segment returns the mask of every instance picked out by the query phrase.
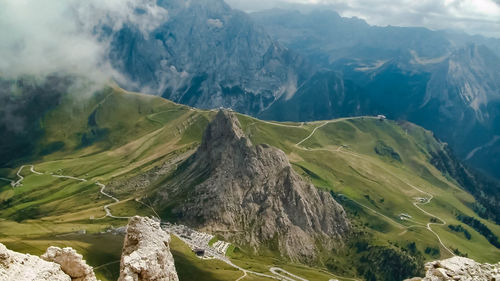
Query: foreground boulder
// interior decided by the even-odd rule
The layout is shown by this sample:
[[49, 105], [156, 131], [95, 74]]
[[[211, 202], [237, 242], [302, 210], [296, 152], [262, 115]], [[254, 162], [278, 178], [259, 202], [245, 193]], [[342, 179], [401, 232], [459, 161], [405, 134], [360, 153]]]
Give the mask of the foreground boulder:
[[160, 223], [148, 218], [135, 216], [131, 218], [128, 225], [121, 258], [119, 281], [178, 281], [177, 273], [175, 269], [173, 257], [170, 251], [170, 235], [160, 228]]
[[428, 262], [425, 267], [426, 271], [426, 276], [423, 278], [417, 278], [409, 279], [406, 281], [485, 281], [489, 281], [500, 280], [500, 263], [494, 265], [478, 263], [471, 259], [456, 256], [452, 258], [440, 261]]
[[64, 272], [59, 264], [46, 261], [38, 257], [27, 254], [22, 254], [8, 250], [3, 244], [0, 244], [0, 281], [12, 281], [16, 280], [29, 281], [72, 281], [71, 277]]
[[31, 281], [97, 281], [92, 268], [86, 264], [81, 255], [71, 248], [66, 248], [62, 249], [57, 247], [51, 247], [47, 249], [46, 253], [39, 258], [28, 254], [22, 254], [8, 250], [3, 244], [0, 244], [0, 281], [12, 281], [16, 280]]
[[[170, 242], [170, 235], [161, 229], [159, 223], [147, 218], [137, 216], [130, 219], [127, 229], [121, 260], [119, 281], [178, 281], [178, 277], [175, 269], [174, 262], [169, 246]], [[8, 250], [4, 245], [0, 243], [0, 281], [97, 281], [92, 267], [86, 264], [81, 255], [71, 248], [48, 247], [47, 252], [40, 257], [27, 254], [23, 254]]]
[[46, 253], [41, 256], [42, 259], [49, 262], [53, 262], [60, 265], [63, 272], [70, 276], [73, 281], [97, 281], [96, 277], [91, 266], [87, 265], [85, 259], [84, 261], [82, 255], [78, 254], [74, 249], [68, 247], [63, 249], [56, 247], [49, 247], [46, 252]]
[[158, 205], [176, 204], [170, 213], [183, 223], [210, 233], [217, 234], [242, 245], [248, 245], [257, 251], [263, 246], [267, 245], [277, 250], [284, 256], [296, 261], [308, 262], [315, 259], [320, 251], [319, 247], [324, 248], [328, 251], [342, 243], [350, 228], [345, 211], [328, 192], [322, 191], [302, 179], [293, 169], [285, 153], [278, 149], [265, 145], [253, 145], [245, 135], [235, 114], [227, 111], [220, 111], [208, 126], [204, 134], [202, 143], [196, 153], [178, 169], [177, 176], [160, 191]]

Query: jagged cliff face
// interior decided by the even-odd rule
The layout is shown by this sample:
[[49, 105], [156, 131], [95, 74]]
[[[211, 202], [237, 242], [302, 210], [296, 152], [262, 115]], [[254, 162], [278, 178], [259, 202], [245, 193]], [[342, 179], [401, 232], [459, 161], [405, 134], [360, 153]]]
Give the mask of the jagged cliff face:
[[156, 29], [146, 34], [136, 27], [127, 26], [111, 36], [111, 49], [110, 56], [115, 67], [134, 83], [136, 90], [163, 96], [171, 100], [193, 106], [205, 108], [230, 107], [242, 112], [253, 113], [260, 112], [277, 98], [283, 95], [293, 95], [298, 83], [308, 75], [308, 69], [303, 60], [272, 40], [263, 29], [254, 23], [247, 14], [231, 9], [223, 0], [181, 1], [158, 1], [158, 6], [168, 11], [168, 18]]
[[423, 278], [416, 278], [405, 280], [408, 281], [466, 281], [470, 280], [481, 281], [485, 281], [500, 280], [500, 263], [494, 265], [478, 263], [470, 259], [462, 257], [454, 257], [446, 260], [436, 261], [427, 263], [425, 267], [426, 271], [426, 276]]
[[120, 276], [118, 281], [178, 281], [178, 278], [175, 267], [173, 257], [170, 251], [170, 235], [160, 228], [160, 223], [147, 218], [135, 216], [130, 219], [127, 228], [127, 232], [124, 243], [120, 267]]
[[328, 250], [334, 245], [339, 245], [349, 230], [349, 224], [343, 209], [329, 193], [319, 190], [311, 184], [304, 181], [294, 172], [284, 152], [265, 145], [254, 146], [245, 136], [235, 115], [221, 110], [206, 129], [202, 143], [195, 155], [188, 162], [188, 167], [183, 166], [184, 172], [179, 175], [180, 180], [161, 193], [167, 202], [175, 198], [175, 194], [186, 194], [184, 201], [173, 208], [172, 213], [182, 222], [202, 229], [208, 232], [219, 234], [240, 244], [249, 245], [255, 249], [264, 246], [277, 250], [283, 255], [294, 260], [305, 261], [314, 259], [319, 251], [316, 241]]

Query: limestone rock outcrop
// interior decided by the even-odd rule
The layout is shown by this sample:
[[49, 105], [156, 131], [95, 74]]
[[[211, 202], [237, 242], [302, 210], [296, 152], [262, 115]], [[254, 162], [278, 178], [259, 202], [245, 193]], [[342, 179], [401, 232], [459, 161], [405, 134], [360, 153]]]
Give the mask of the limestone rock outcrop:
[[148, 218], [135, 216], [130, 219], [129, 222], [123, 248], [120, 267], [120, 276], [118, 281], [178, 281], [177, 273], [175, 269], [173, 257], [170, 251], [170, 235], [160, 228], [160, 223]]
[[214, 233], [240, 244], [249, 245], [257, 251], [261, 246], [266, 245], [278, 251], [284, 256], [297, 261], [309, 261], [315, 259], [319, 251], [318, 245], [329, 250], [335, 246], [339, 246], [349, 231], [350, 227], [344, 210], [328, 192], [322, 191], [302, 179], [293, 169], [284, 151], [265, 145], [253, 145], [245, 135], [235, 114], [228, 111], [220, 111], [208, 126], [204, 134], [202, 143], [195, 154], [183, 164], [176, 181], [171, 182], [164, 189], [162, 202], [179, 202], [173, 213], [183, 223], [210, 233]]
[[[178, 281], [178, 277], [175, 269], [173, 257], [169, 249], [170, 235], [161, 229], [160, 223], [150, 219], [136, 216], [130, 219], [124, 244], [121, 261], [119, 281]], [[92, 267], [86, 264], [81, 255], [71, 248], [49, 247], [44, 255], [39, 257], [28, 254], [22, 254], [7, 249], [4, 245], [0, 243], [0, 281], [97, 281]]]
[[416, 278], [406, 280], [408, 281], [472, 281], [470, 280], [479, 281], [487, 281], [500, 280], [500, 263], [494, 264], [482, 264], [468, 258], [460, 257], [457, 256], [452, 258], [444, 260], [430, 262], [425, 264], [426, 274], [425, 278]]
[[46, 261], [36, 256], [18, 253], [7, 249], [3, 244], [0, 244], [0, 281], [12, 281], [16, 280], [31, 281], [72, 281], [71, 277], [64, 272], [59, 264]]
[[62, 249], [58, 247], [49, 247], [46, 252], [46, 253], [41, 256], [42, 259], [49, 262], [53, 262], [60, 265], [62, 271], [71, 277], [72, 281], [97, 281], [97, 280], [92, 267], [86, 264], [86, 262], [81, 255], [77, 253], [74, 249], [68, 247]]

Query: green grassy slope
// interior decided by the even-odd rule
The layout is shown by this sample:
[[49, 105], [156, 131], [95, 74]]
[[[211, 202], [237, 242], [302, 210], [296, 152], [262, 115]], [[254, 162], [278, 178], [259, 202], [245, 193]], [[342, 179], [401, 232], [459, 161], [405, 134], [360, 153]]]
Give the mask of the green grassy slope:
[[[33, 174], [27, 166], [20, 172], [24, 177], [23, 186], [12, 189], [7, 181], [0, 181], [0, 242], [15, 250], [39, 254], [52, 244], [75, 247], [96, 269], [101, 280], [116, 280], [122, 237], [107, 230], [126, 224], [126, 220], [105, 217], [103, 206], [114, 201], [100, 193], [96, 182], [108, 184], [107, 192], [119, 198], [120, 202], [109, 207], [115, 216], [151, 215], [155, 212], [143, 200], [150, 190], [145, 187], [134, 189], [127, 180], [161, 168], [164, 163], [174, 165], [191, 154], [200, 142], [205, 127], [216, 112], [191, 109], [160, 98], [127, 92], [114, 87], [110, 87], [89, 98], [63, 98], [59, 106], [45, 114], [40, 124], [45, 131], [36, 148], [37, 158], [31, 163], [43, 175]], [[242, 115], [238, 115], [243, 129], [255, 144], [265, 143], [280, 148], [287, 154], [295, 169], [319, 188], [331, 191], [348, 212], [357, 232], [368, 238], [371, 246], [405, 247], [415, 241], [415, 251], [421, 252], [427, 260], [449, 257], [447, 249], [456, 250], [482, 262], [497, 262], [500, 258], [500, 252], [475, 230], [456, 219], [457, 213], [475, 217], [500, 237], [500, 227], [477, 216], [470, 207], [474, 201], [473, 197], [462, 189], [448, 176], [441, 173], [429, 163], [432, 153], [442, 149], [442, 144], [436, 141], [430, 132], [412, 124], [382, 121], [369, 117], [305, 123], [278, 123], [266, 122]], [[223, 264], [199, 262], [179, 241], [174, 240], [173, 247], [182, 280], [190, 280], [189, 275], [199, 271], [212, 280], [234, 280], [242, 274]], [[235, 263], [259, 272], [268, 272], [270, 266], [275, 265], [312, 280], [326, 280], [332, 277], [316, 268], [302, 265], [291, 265], [275, 255], [255, 256], [236, 250], [233, 257]], [[344, 251], [345, 256], [332, 257], [317, 266], [324, 270], [330, 269], [343, 276], [354, 277], [364, 275], [351, 265], [356, 255], [363, 254], [358, 241], [350, 241], [351, 249]], [[425, 227], [435, 215], [447, 224], [430, 226], [442, 239], [444, 246], [439, 243], [437, 237]], [[450, 230], [448, 224], [460, 224], [472, 234], [468, 241], [464, 235]], [[1, 177], [18, 180], [16, 173], [20, 167], [1, 170]], [[57, 174], [85, 178], [87, 182], [52, 177]], [[415, 205], [416, 197], [434, 198], [426, 205]], [[403, 213], [411, 216], [411, 220], [400, 220]], [[260, 280], [257, 276], [250, 276], [245, 278]]]
[[[358, 118], [328, 122], [317, 122], [295, 127], [284, 127], [261, 122], [242, 115], [240, 119], [245, 131], [255, 143], [264, 143], [281, 148], [286, 151], [295, 168], [305, 177], [310, 179], [316, 186], [330, 190], [340, 196], [355, 213], [364, 212], [361, 218], [367, 228], [377, 236], [380, 241], [390, 241], [401, 244], [410, 241], [419, 241], [417, 249], [424, 253], [427, 247], [440, 248], [441, 257], [451, 256], [438, 242], [436, 237], [430, 232], [421, 227], [429, 222], [431, 217], [414, 206], [414, 198], [435, 196], [430, 203], [421, 207], [426, 211], [445, 220], [447, 224], [462, 224], [456, 218], [456, 214], [461, 213], [477, 217], [469, 207], [474, 202], [474, 198], [462, 189], [451, 179], [439, 171], [429, 163], [432, 152], [441, 149], [442, 145], [434, 139], [431, 133], [410, 123], [398, 123], [391, 121], [383, 121], [373, 118]], [[440, 235], [448, 248], [456, 249], [478, 260], [493, 262], [500, 258], [500, 251], [491, 245], [483, 236], [466, 226], [467, 230], [475, 232], [471, 240], [466, 240], [462, 235], [450, 231], [447, 226], [435, 225], [431, 227]], [[400, 160], [375, 152], [380, 142], [399, 155]], [[498, 235], [500, 227], [489, 221], [480, 220]], [[412, 221], [403, 221], [398, 217], [402, 212], [412, 216]], [[300, 141], [310, 135], [314, 128], [318, 128], [310, 138], [298, 145]], [[428, 260], [436, 256], [425, 255]]]
[[[90, 264], [97, 267], [97, 272], [102, 280], [116, 280], [117, 267], [115, 263], [104, 265], [120, 258], [121, 246], [113, 247], [113, 255], [107, 255], [105, 247], [99, 247], [98, 240], [86, 242], [87, 235], [103, 235], [108, 229], [125, 225], [127, 220], [103, 218], [105, 214], [103, 206], [114, 201], [100, 193], [96, 182], [109, 183], [126, 175], [130, 177], [152, 169], [161, 163], [180, 156], [196, 147], [200, 140], [202, 130], [208, 122], [209, 114], [201, 111], [195, 111], [160, 98], [125, 92], [119, 89], [110, 87], [89, 98], [78, 101], [65, 97], [57, 108], [45, 115], [41, 122], [45, 132], [37, 151], [50, 151], [50, 153], [40, 153], [37, 161], [28, 164], [35, 164], [35, 170], [44, 174], [40, 175], [32, 173], [28, 167], [23, 168], [20, 174], [25, 177], [20, 187], [12, 188], [7, 181], [0, 181], [0, 242], [16, 250], [38, 254], [42, 252], [56, 241], [65, 241], [58, 244], [75, 247], [86, 257], [110, 257], [105, 259], [87, 258]], [[141, 198], [141, 192], [132, 195], [126, 194], [117, 195], [121, 202], [110, 207], [116, 216], [153, 215], [152, 209], [132, 199]], [[2, 169], [2, 177], [18, 180], [16, 173], [20, 167], [13, 169]], [[52, 175], [65, 175], [88, 179], [84, 182], [65, 178], [56, 178]], [[84, 230], [89, 234], [73, 239], [60, 238], [69, 236]], [[114, 244], [121, 245], [123, 237], [113, 236]], [[106, 190], [109, 194], [114, 191]]]

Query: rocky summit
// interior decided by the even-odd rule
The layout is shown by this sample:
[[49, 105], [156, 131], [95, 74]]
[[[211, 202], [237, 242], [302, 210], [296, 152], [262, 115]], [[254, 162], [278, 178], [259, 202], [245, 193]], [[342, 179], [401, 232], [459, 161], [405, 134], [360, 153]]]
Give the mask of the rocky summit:
[[84, 261], [82, 255], [78, 254], [75, 250], [69, 247], [62, 249], [58, 247], [49, 247], [46, 252], [46, 253], [41, 256], [41, 258], [47, 261], [56, 263], [61, 266], [61, 270], [71, 277], [72, 281], [97, 281], [96, 277], [91, 266], [87, 265], [85, 259]]
[[[170, 249], [170, 235], [160, 228], [160, 223], [148, 218], [135, 216], [131, 218], [127, 227], [127, 232], [124, 243], [120, 267], [120, 274], [119, 281], [179, 281]], [[0, 243], [0, 281], [13, 281], [17, 280], [28, 281], [97, 281], [92, 267], [86, 264], [81, 255], [71, 248], [48, 247], [47, 252], [40, 257], [27, 254], [23, 254], [8, 250], [4, 245]]]
[[88, 266], [81, 256], [74, 250], [70, 248], [64, 248], [50, 247], [45, 254], [40, 257], [27, 254], [23, 254], [8, 250], [3, 244], [0, 244], [0, 281], [11, 281], [15, 280], [32, 281], [97, 281], [93, 271], [92, 267]]
[[148, 218], [135, 216], [131, 218], [127, 227], [127, 232], [124, 243], [120, 267], [120, 276], [118, 281], [178, 281], [177, 273], [174, 265], [174, 261], [169, 247], [170, 241], [170, 235], [160, 228], [160, 223]]
[[[235, 114], [227, 111], [219, 111], [204, 133], [203, 141], [196, 153], [187, 161], [188, 167], [183, 167], [184, 171], [173, 189], [176, 194], [188, 193], [183, 202], [173, 209], [173, 213], [184, 223], [214, 234], [218, 234], [241, 245], [249, 245], [255, 252], [263, 245], [271, 249], [279, 251], [281, 255], [296, 261], [310, 261], [315, 259], [319, 252], [318, 247], [330, 250], [335, 245], [339, 245], [349, 231], [350, 226], [343, 208], [334, 199], [330, 193], [319, 190], [311, 184], [304, 181], [293, 169], [283, 151], [266, 145], [253, 145], [245, 135]], [[168, 198], [172, 189], [163, 191], [163, 196]]]
[[474, 261], [474, 260], [467, 258], [456, 256], [452, 258], [440, 261], [428, 262], [425, 267], [426, 271], [426, 276], [423, 278], [416, 278], [405, 280], [408, 281], [466, 281], [470, 280], [479, 281], [487, 281], [500, 280], [500, 263], [494, 265], [488, 264], [482, 264]]

